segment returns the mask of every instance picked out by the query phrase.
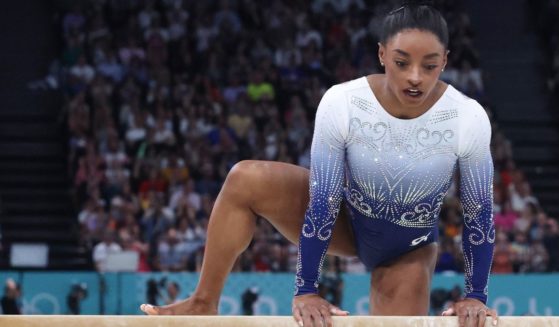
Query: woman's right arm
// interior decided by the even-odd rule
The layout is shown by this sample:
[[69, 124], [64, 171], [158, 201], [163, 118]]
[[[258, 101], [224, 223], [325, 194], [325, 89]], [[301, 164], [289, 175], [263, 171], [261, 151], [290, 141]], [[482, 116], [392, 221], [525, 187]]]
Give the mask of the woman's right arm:
[[345, 94], [339, 90], [339, 86], [334, 86], [327, 91], [320, 102], [316, 116], [311, 153], [310, 182], [310, 199], [300, 237], [295, 290], [295, 297], [293, 303], [293, 315], [299, 323], [303, 322], [305, 326], [312, 326], [313, 321], [323, 321], [329, 326], [331, 325], [330, 314], [347, 315], [347, 313], [333, 306], [318, 296], [318, 283], [322, 266], [331, 237], [334, 224], [338, 215], [343, 195], [345, 160], [345, 142], [349, 124], [347, 120], [347, 109], [345, 105]]

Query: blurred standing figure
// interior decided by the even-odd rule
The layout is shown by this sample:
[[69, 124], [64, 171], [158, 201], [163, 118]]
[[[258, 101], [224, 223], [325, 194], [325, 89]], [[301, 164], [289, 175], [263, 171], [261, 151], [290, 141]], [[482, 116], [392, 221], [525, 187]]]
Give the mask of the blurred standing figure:
[[259, 292], [258, 288], [254, 287], [253, 287], [246, 289], [243, 293], [241, 297], [243, 315], [254, 315], [254, 305], [256, 301], [257, 301], [259, 296]]
[[93, 259], [97, 271], [102, 272], [106, 271], [107, 267], [107, 259], [110, 254], [117, 253], [121, 252], [122, 250], [121, 246], [115, 241], [115, 235], [111, 232], [106, 232], [104, 236], [103, 242], [96, 245], [93, 250]]
[[81, 313], [81, 303], [87, 296], [87, 285], [82, 283], [83, 284], [73, 284], [69, 293], [67, 296], [67, 302], [68, 310], [69, 314], [78, 315]]
[[18, 284], [12, 279], [8, 278], [5, 283], [5, 287], [4, 294], [1, 300], [2, 314], [21, 314], [21, 305], [20, 300], [21, 294], [21, 290]]

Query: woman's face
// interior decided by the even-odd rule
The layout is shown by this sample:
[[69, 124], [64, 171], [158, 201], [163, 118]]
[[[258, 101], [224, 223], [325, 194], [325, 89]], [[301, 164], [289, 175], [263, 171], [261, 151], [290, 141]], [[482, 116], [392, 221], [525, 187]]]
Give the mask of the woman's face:
[[405, 108], [414, 108], [421, 107], [424, 102], [431, 97], [440, 75], [447, 62], [447, 51], [436, 35], [431, 32], [415, 29], [405, 29], [393, 36], [384, 44], [379, 44], [379, 60], [384, 64], [386, 75], [387, 86], [398, 102]]

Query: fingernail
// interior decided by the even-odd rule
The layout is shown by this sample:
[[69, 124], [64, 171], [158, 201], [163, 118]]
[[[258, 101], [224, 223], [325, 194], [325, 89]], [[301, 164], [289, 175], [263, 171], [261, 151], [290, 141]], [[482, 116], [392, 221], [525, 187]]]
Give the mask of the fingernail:
[[495, 319], [492, 324], [494, 325], [492, 326], [497, 326], [497, 322]]
[[302, 327], [304, 327], [304, 325], [303, 321], [298, 321], [298, 325]]

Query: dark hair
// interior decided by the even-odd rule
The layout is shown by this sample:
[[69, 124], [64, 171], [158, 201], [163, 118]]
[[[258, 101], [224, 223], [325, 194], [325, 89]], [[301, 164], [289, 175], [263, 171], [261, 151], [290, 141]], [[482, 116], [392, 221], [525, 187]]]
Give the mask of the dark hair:
[[446, 21], [438, 10], [428, 1], [405, 1], [400, 8], [394, 10], [387, 14], [383, 22], [380, 43], [385, 44], [392, 37], [403, 30], [408, 29], [417, 29], [430, 32], [436, 35], [445, 48], [448, 48], [448, 29]]

